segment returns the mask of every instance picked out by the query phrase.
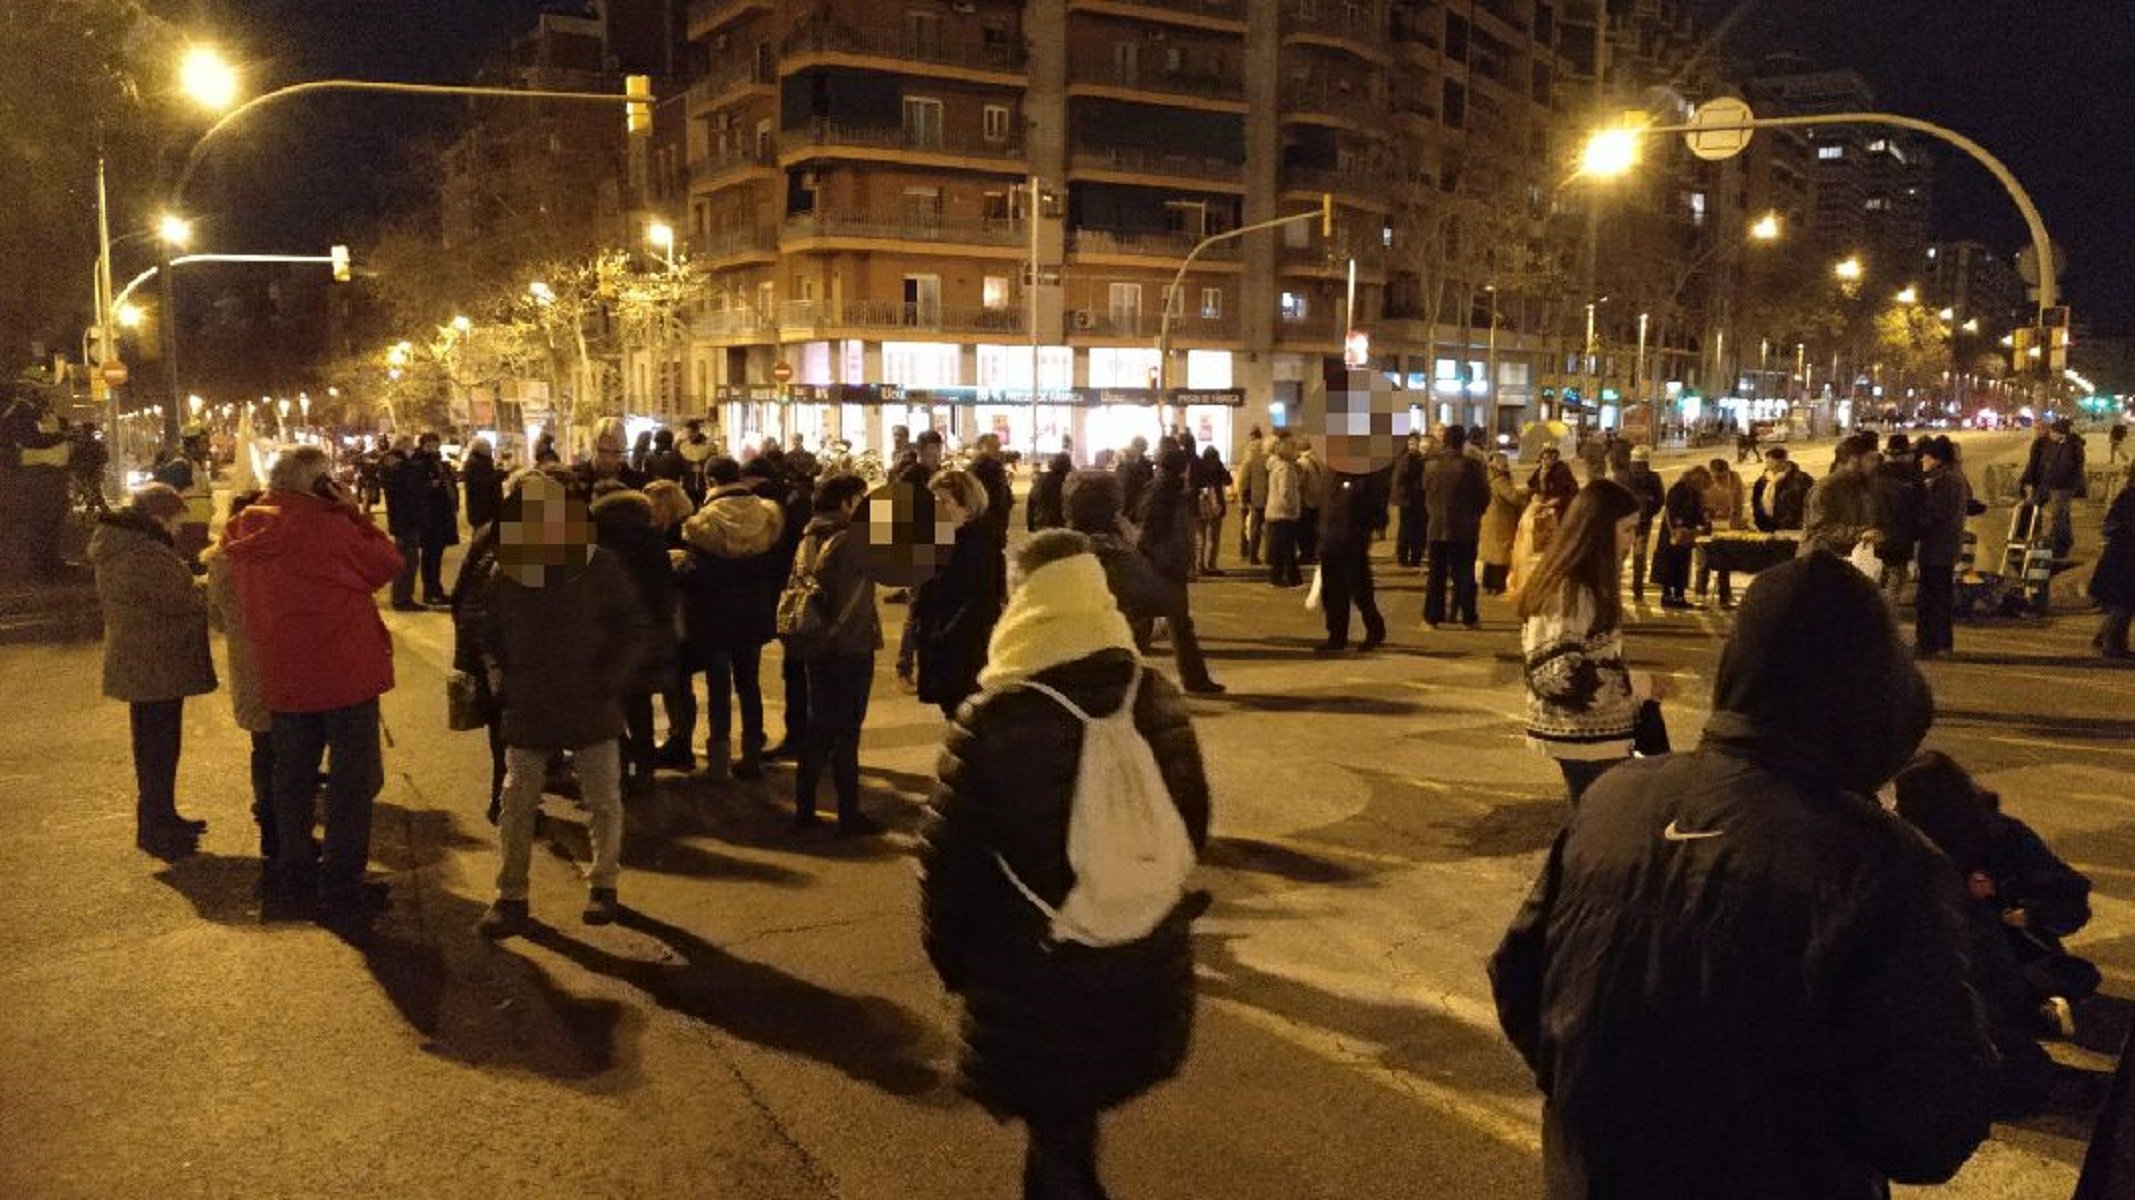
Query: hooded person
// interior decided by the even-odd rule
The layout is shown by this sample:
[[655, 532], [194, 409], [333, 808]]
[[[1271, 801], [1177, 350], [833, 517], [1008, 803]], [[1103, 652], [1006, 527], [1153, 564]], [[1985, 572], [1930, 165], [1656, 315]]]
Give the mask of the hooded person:
[[1104, 569], [1081, 534], [1054, 529], [1032, 538], [1017, 555], [1010, 598], [990, 641], [980, 694], [959, 710], [946, 737], [920, 852], [923, 945], [946, 988], [965, 1004], [961, 1089], [998, 1117], [1023, 1120], [1030, 1131], [1024, 1178], [1025, 1196], [1101, 1196], [1096, 1159], [1098, 1116], [1176, 1074], [1189, 1048], [1196, 1000], [1190, 922], [1206, 898], [1188, 895], [1144, 937], [1114, 945], [1055, 944], [1039, 902], [1058, 910], [1076, 882], [1067, 842], [1085, 735], [1081, 713], [1098, 720], [1128, 710], [1136, 733], [1146, 740], [1195, 851], [1205, 846], [1210, 816], [1209, 787], [1185, 703], [1175, 687], [1140, 662], [1126, 620], [1108, 597]]
[[1625, 762], [1594, 783], [1552, 846], [1540, 876], [1489, 967], [1502, 1028], [1534, 1071], [1542, 1093], [1546, 1195], [1866, 1199], [1887, 1197], [1889, 1182], [1934, 1183], [1951, 1177], [1987, 1134], [1994, 1055], [1967, 980], [1962, 896], [1947, 860], [1873, 797], [1910, 757], [1932, 720], [1933, 703], [1873, 582], [1842, 559], [1817, 553], [1765, 571], [1749, 590], [1716, 672], [1711, 717], [1697, 750]]
[[495, 567], [485, 604], [488, 626], [482, 648], [490, 689], [503, 707], [502, 732], [506, 753], [496, 898], [476, 928], [492, 939], [522, 932], [529, 920], [529, 870], [534, 829], [549, 759], [556, 751], [572, 750], [583, 792], [591, 857], [585, 923], [608, 924], [620, 915], [617, 891], [623, 830], [618, 742], [625, 729], [624, 701], [642, 665], [648, 622], [629, 571], [616, 555], [597, 546], [591, 513], [559, 479], [532, 472], [506, 500], [499, 517]]
[[[728, 773], [733, 706], [729, 696], [738, 696], [742, 727], [740, 760], [730, 770], [745, 781], [761, 778], [765, 733], [760, 674], [762, 648], [776, 636], [776, 606], [792, 561], [787, 540], [789, 518], [779, 501], [759, 494], [744, 481], [739, 463], [721, 455], [707, 463], [708, 492], [703, 506], [682, 525], [687, 554], [677, 567], [676, 578], [683, 600], [684, 630], [692, 664], [705, 670], [711, 710], [711, 735], [707, 750], [708, 767], [715, 779]], [[696, 717], [693, 691], [684, 688], [677, 696], [690, 698], [672, 717], [670, 742], [661, 755], [665, 764], [687, 770], [693, 766]]]
[[654, 522], [652, 501], [644, 492], [605, 482], [597, 486], [590, 510], [598, 546], [616, 555], [632, 579], [633, 591], [643, 612], [645, 635], [637, 664], [624, 695], [627, 733], [623, 744], [624, 788], [635, 797], [650, 793], [654, 779], [654, 729], [652, 697], [670, 690], [677, 674], [676, 594], [664, 535]]

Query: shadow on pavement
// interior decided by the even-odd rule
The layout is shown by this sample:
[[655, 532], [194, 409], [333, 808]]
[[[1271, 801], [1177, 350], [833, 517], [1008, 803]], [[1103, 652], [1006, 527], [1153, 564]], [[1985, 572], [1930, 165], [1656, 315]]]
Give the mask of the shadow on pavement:
[[1300, 840], [1380, 855], [1397, 854], [1416, 863], [1458, 861], [1476, 858], [1517, 856], [1541, 850], [1551, 843], [1567, 814], [1566, 804], [1555, 796], [1540, 798], [1472, 785], [1449, 785], [1473, 793], [1459, 801], [1389, 772], [1344, 763], [1341, 768], [1365, 783], [1367, 790], [1362, 808], [1344, 819], [1293, 834]]
[[568, 937], [548, 926], [535, 926], [525, 939], [587, 969], [637, 988], [663, 1007], [705, 1023], [752, 1044], [813, 1059], [891, 1095], [913, 1097], [935, 1090], [943, 1080], [926, 1055], [932, 1028], [886, 998], [843, 995], [770, 966], [732, 955], [693, 933], [628, 908], [620, 924], [662, 942], [679, 962], [657, 962], [626, 956]]
[[2094, 741], [2126, 742], [2135, 735], [2135, 719], [2121, 716], [2090, 717], [2033, 715], [2017, 712], [1956, 709], [1938, 709], [1936, 722], [1987, 728], [2002, 732], [2026, 734], [2037, 738]]
[[1342, 864], [1295, 849], [1252, 838], [1220, 836], [1209, 840], [1202, 856], [1202, 864], [1215, 869], [1273, 876], [1296, 883], [1329, 884], [1349, 882], [1362, 877], [1360, 873]]
[[1232, 692], [1221, 699], [1239, 709], [1275, 713], [1298, 713], [1305, 712], [1355, 716], [1412, 716], [1422, 708], [1417, 702], [1351, 694], [1317, 694], [1302, 692], [1285, 694]]

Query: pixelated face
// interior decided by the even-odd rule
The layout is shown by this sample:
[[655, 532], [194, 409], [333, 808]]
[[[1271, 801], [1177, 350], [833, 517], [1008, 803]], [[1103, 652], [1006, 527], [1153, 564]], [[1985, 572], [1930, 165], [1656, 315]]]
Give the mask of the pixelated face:
[[895, 587], [915, 587], [932, 577], [949, 559], [958, 527], [950, 512], [938, 506], [935, 495], [921, 484], [892, 481], [865, 495], [854, 520], [855, 532], [861, 536], [863, 568], [876, 582]]
[[499, 521], [497, 557], [500, 568], [526, 586], [539, 587], [565, 579], [588, 560], [596, 537], [589, 510], [582, 501], [565, 495], [517, 497], [517, 504], [509, 505]]
[[1391, 465], [1401, 453], [1413, 431], [1412, 394], [1398, 387], [1381, 372], [1348, 368], [1338, 359], [1327, 359], [1323, 368], [1325, 462], [1339, 473], [1368, 473]]

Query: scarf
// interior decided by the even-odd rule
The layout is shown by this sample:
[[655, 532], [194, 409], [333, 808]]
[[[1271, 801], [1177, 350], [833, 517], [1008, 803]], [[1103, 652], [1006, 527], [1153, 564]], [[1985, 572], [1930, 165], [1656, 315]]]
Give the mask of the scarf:
[[991, 691], [1030, 677], [1049, 668], [1115, 648], [1136, 654], [1134, 638], [1110, 591], [1101, 563], [1094, 555], [1080, 554], [1046, 564], [1028, 576], [1012, 595], [993, 632], [988, 649], [988, 663], [979, 676], [980, 688]]

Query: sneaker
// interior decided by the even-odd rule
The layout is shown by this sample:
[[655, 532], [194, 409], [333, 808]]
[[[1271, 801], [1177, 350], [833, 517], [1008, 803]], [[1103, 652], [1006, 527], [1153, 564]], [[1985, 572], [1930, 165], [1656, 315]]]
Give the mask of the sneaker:
[[474, 930], [479, 936], [494, 940], [518, 935], [526, 931], [531, 922], [528, 901], [499, 899], [492, 902], [475, 925]]
[[592, 888], [589, 893], [586, 906], [582, 913], [582, 922], [588, 925], [610, 925], [619, 919], [621, 911], [615, 888]]

